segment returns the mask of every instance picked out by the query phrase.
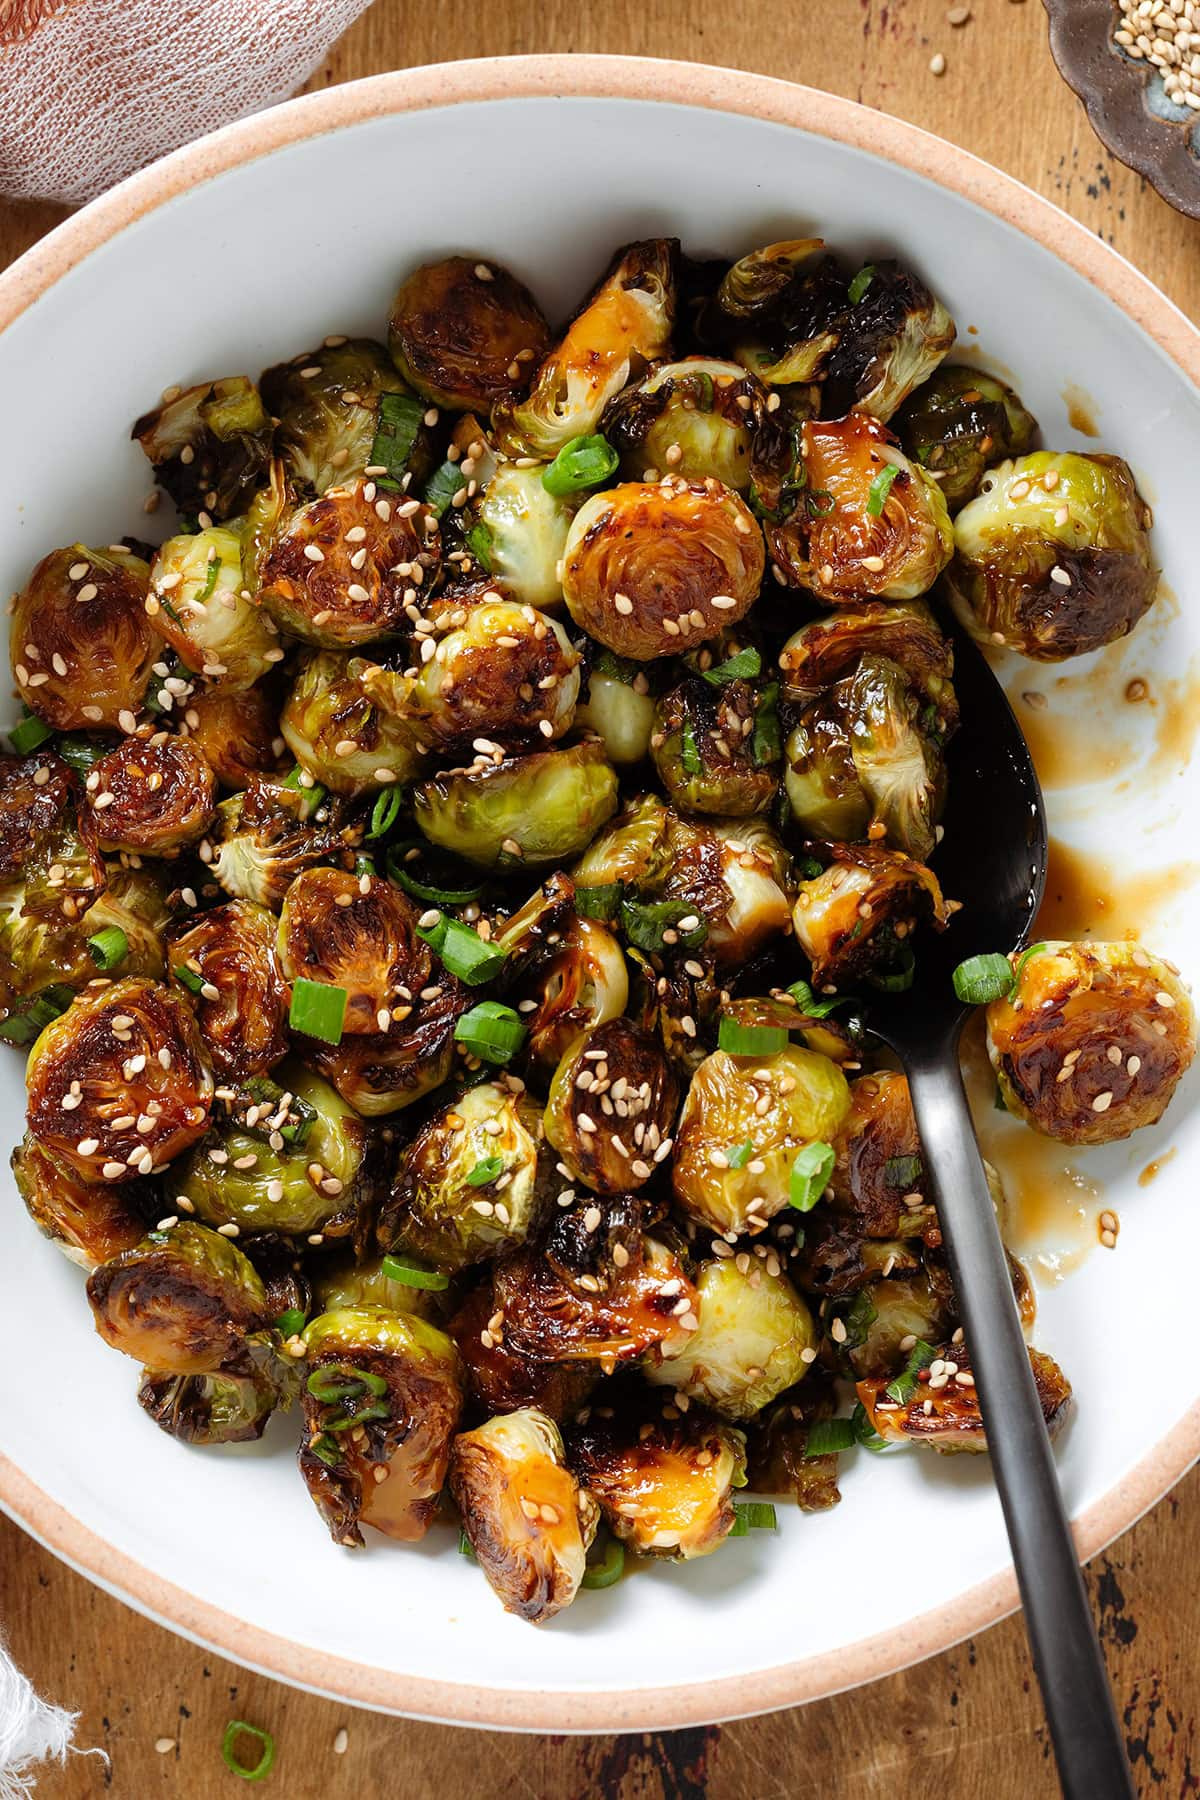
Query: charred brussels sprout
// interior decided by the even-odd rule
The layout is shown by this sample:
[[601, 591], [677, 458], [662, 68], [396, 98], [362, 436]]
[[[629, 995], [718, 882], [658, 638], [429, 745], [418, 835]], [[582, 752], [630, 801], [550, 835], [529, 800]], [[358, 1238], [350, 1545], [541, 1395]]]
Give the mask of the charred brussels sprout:
[[647, 1379], [703, 1401], [719, 1414], [737, 1420], [748, 1419], [804, 1376], [817, 1346], [818, 1332], [808, 1307], [783, 1274], [773, 1272], [767, 1260], [743, 1273], [732, 1258], [706, 1261], [697, 1274], [699, 1328], [678, 1351], [646, 1370]]
[[902, 603], [868, 602], [859, 606], [845, 606], [805, 624], [789, 638], [779, 656], [784, 695], [794, 706], [807, 706], [844, 678], [854, 674], [863, 656], [882, 657], [901, 668], [913, 690], [931, 710], [930, 722], [946, 738], [957, 724], [958, 710], [951, 679], [953, 672], [953, 650], [926, 603], [920, 599]]
[[507, 954], [505, 991], [519, 1010], [527, 1002], [521, 1015], [526, 1026], [528, 1051], [542, 1068], [552, 1073], [580, 1032], [622, 1015], [629, 997], [628, 970], [620, 944], [608, 927], [586, 916], [576, 917], [573, 905], [562, 908], [564, 916], [542, 931], [538, 919], [560, 911], [547, 897], [552, 883], [570, 887], [566, 877], [555, 877], [498, 931], [495, 941]]
[[110, 549], [97, 551], [78, 544], [49, 553], [39, 564], [12, 604], [9, 650], [20, 697], [31, 710], [60, 731], [85, 731], [97, 725], [115, 729], [142, 707], [159, 647], [145, 609], [150, 569], [139, 557]]
[[593, 663], [588, 675], [586, 696], [576, 710], [576, 723], [585, 730], [596, 733], [603, 741], [610, 761], [618, 767], [633, 766], [648, 754], [654, 726], [655, 704], [647, 677], [637, 664], [614, 656], [606, 651]]
[[767, 385], [787, 387], [820, 379], [839, 340], [838, 323], [847, 306], [846, 281], [834, 257], [826, 254], [823, 239], [785, 240], [748, 253], [724, 272], [707, 329], [731, 340], [737, 360]]
[[955, 323], [944, 306], [915, 275], [890, 260], [870, 266], [868, 283], [856, 299], [854, 290], [867, 270], [853, 278], [848, 293], [851, 305], [841, 321], [839, 340], [826, 367], [824, 409], [850, 407], [886, 423], [909, 394], [930, 376], [953, 345], [956, 335]]
[[263, 400], [277, 419], [275, 441], [291, 481], [305, 498], [319, 496], [336, 483], [351, 482], [374, 462], [374, 445], [380, 422], [380, 401], [384, 394], [406, 395], [408, 390], [382, 346], [368, 339], [341, 339], [264, 372], [261, 383]]
[[440, 1086], [449, 1077], [454, 1063], [456, 1021], [472, 1005], [467, 990], [442, 971], [434, 975], [431, 957], [416, 955], [406, 976], [406, 985], [413, 998], [410, 1002], [398, 994], [386, 1032], [346, 1035], [335, 1047], [311, 1040], [305, 1045], [305, 1058], [316, 1066], [345, 1100], [364, 1117], [374, 1118], [405, 1108]]
[[1007, 458], [1023, 456], [1030, 450], [1039, 427], [1012, 388], [997, 378], [963, 365], [944, 365], [910, 396], [896, 420], [896, 429], [908, 455], [937, 478], [948, 508], [954, 512], [977, 493], [986, 470]]
[[16, 1186], [33, 1221], [46, 1236], [59, 1245], [69, 1259], [88, 1269], [140, 1244], [154, 1215], [154, 1192], [135, 1180], [118, 1188], [81, 1180], [76, 1171], [42, 1145], [28, 1132], [12, 1154], [11, 1165]]
[[865, 838], [872, 814], [871, 804], [857, 770], [843, 702], [845, 695], [836, 691], [810, 705], [799, 718], [785, 745], [784, 784], [792, 814], [807, 836], [831, 842], [850, 842]]
[[909, 963], [912, 953], [907, 942], [919, 922], [928, 921], [941, 930], [950, 916], [937, 879], [927, 867], [902, 854], [876, 845], [837, 845], [834, 860], [819, 876], [801, 883], [792, 916], [796, 940], [811, 962], [813, 986], [826, 992], [857, 975], [888, 972]]
[[412, 793], [413, 816], [422, 833], [433, 843], [485, 868], [507, 860], [534, 869], [560, 863], [580, 853], [617, 808], [617, 779], [598, 741], [587, 740], [562, 748], [478, 764], [469, 770], [449, 771], [419, 785]]
[[414, 726], [396, 717], [373, 698], [369, 678], [376, 666], [362, 658], [331, 650], [310, 652], [302, 661], [279, 717], [279, 730], [301, 767], [321, 786], [353, 798], [387, 785], [411, 782], [421, 763]]
[[233, 1117], [223, 1120], [206, 1142], [199, 1145], [175, 1176], [178, 1193], [191, 1202], [197, 1217], [212, 1226], [236, 1225], [241, 1236], [281, 1233], [289, 1237], [320, 1234], [329, 1239], [349, 1235], [370, 1186], [366, 1163], [367, 1127], [327, 1084], [297, 1064], [286, 1063], [276, 1077], [285, 1092], [304, 1104], [303, 1118], [315, 1113], [305, 1130], [275, 1149], [259, 1129], [249, 1129]]
[[98, 1334], [112, 1347], [162, 1373], [178, 1375], [226, 1374], [251, 1377], [260, 1360], [248, 1339], [269, 1325], [267, 1297], [261, 1280], [248, 1258], [228, 1239], [200, 1224], [184, 1221], [165, 1232], [155, 1232], [137, 1246], [94, 1268], [86, 1284]]
[[240, 511], [260, 481], [270, 458], [271, 424], [257, 389], [247, 376], [235, 376], [193, 386], [175, 393], [136, 421], [131, 434], [151, 463], [157, 484], [165, 490], [180, 512], [194, 516], [204, 511], [220, 522]]
[[394, 299], [388, 323], [388, 345], [398, 371], [422, 397], [440, 407], [489, 413], [496, 404], [514, 402], [526, 391], [535, 366], [549, 348], [550, 330], [529, 290], [499, 264], [458, 256], [421, 266], [405, 279]]
[[597, 494], [585, 502], [571, 524], [563, 564], [563, 593], [573, 619], [590, 635], [619, 654], [645, 661], [672, 654], [713, 636], [742, 617], [757, 598], [764, 570], [763, 534], [741, 497], [714, 481], [666, 480], [654, 484], [630, 483]]
[[163, 1431], [185, 1443], [206, 1445], [255, 1441], [260, 1438], [280, 1396], [268, 1375], [257, 1371], [248, 1377], [207, 1374], [186, 1375], [163, 1373], [146, 1369], [138, 1391], [138, 1404]]
[[386, 1032], [398, 987], [405, 987], [413, 964], [423, 962], [415, 937], [419, 914], [404, 894], [387, 879], [332, 869], [311, 869], [299, 875], [288, 889], [279, 919], [277, 951], [281, 972], [290, 984], [302, 978], [343, 990], [346, 997], [342, 1033], [351, 1034]]
[[981, 493], [960, 512], [953, 527], [957, 558], [951, 577], [952, 594], [961, 619], [978, 637], [1004, 644], [1036, 660], [1055, 661], [1093, 651], [1129, 633], [1148, 609], [1156, 596], [1158, 575], [1149, 540], [1151, 514], [1125, 461], [1113, 455], [1039, 452], [1004, 463], [984, 477]]
[[247, 690], [227, 691], [223, 689], [191, 696], [187, 703], [188, 722], [181, 728], [194, 740], [222, 786], [235, 790], [245, 790], [259, 775], [269, 775], [279, 770], [285, 747], [274, 700], [262, 685]]
[[846, 1343], [846, 1359], [857, 1378], [895, 1377], [903, 1371], [914, 1339], [926, 1343], [942, 1343], [956, 1327], [956, 1310], [948, 1277], [941, 1273], [934, 1279], [927, 1268], [872, 1280], [864, 1291], [869, 1301], [860, 1341]]
[[574, 872], [576, 889], [623, 885], [654, 892], [668, 876], [674, 862], [670, 836], [676, 816], [657, 794], [649, 793], [630, 798], [605, 831], [596, 836]]
[[448, 1483], [467, 1535], [486, 1578], [507, 1610], [533, 1623], [542, 1623], [571, 1603], [579, 1587], [599, 1516], [599, 1505], [566, 1468], [561, 1434], [556, 1424], [543, 1412], [529, 1408], [495, 1418], [454, 1440]]
[[679, 1121], [672, 1175], [676, 1199], [689, 1215], [720, 1234], [743, 1233], [757, 1219], [764, 1222], [789, 1204], [793, 1168], [800, 1153], [813, 1144], [830, 1144], [850, 1107], [849, 1089], [842, 1071], [827, 1057], [791, 1044], [787, 1049], [766, 1057], [732, 1055], [720, 1049], [708, 1056], [694, 1074]]
[[1049, 943], [1036, 946], [1019, 960], [1017, 981], [1010, 994], [987, 1007], [988, 1050], [1007, 1108], [1042, 1133], [1071, 1144], [1097, 1144], [1123, 1139], [1139, 1128], [1158, 1121], [1196, 1050], [1192, 1000], [1172, 966], [1133, 943]]
[[829, 1378], [818, 1365], [799, 1389], [791, 1390], [757, 1414], [748, 1432], [748, 1485], [757, 1493], [787, 1495], [803, 1513], [829, 1510], [840, 1502], [837, 1454], [829, 1451], [809, 1455], [810, 1428], [818, 1421], [830, 1419], [836, 1410], [836, 1393]]
[[676, 241], [664, 239], [635, 243], [618, 253], [610, 270], [568, 328], [560, 344], [542, 361], [532, 390], [525, 400], [496, 407], [494, 416], [503, 449], [511, 455], [532, 454], [550, 461], [569, 440], [595, 433], [607, 403], [648, 366], [666, 353], [674, 318]]
[[669, 690], [656, 704], [650, 748], [657, 773], [672, 802], [687, 811], [741, 817], [767, 811], [778, 789], [779, 738], [765, 740], [758, 726], [760, 713], [771, 705], [774, 697], [739, 678], [716, 687], [695, 676]]
[[361, 827], [343, 826], [335, 808], [325, 806], [311, 787], [292, 785], [275, 777], [260, 777], [219, 806], [212, 868], [219, 883], [229, 895], [278, 909], [293, 880], [302, 871], [324, 863], [352, 862], [354, 849], [361, 840]]
[[419, 589], [432, 587], [440, 566], [440, 543], [436, 518], [427, 506], [381, 493], [374, 480], [361, 478], [324, 489], [320, 497], [299, 508], [270, 542], [261, 563], [261, 601], [284, 631], [305, 641], [329, 648], [347, 648], [397, 637], [409, 628], [408, 608], [414, 605]]
[[901, 1074], [883, 1070], [856, 1079], [850, 1086], [851, 1107], [833, 1141], [838, 1155], [830, 1181], [829, 1208], [849, 1219], [866, 1236], [889, 1240], [907, 1235], [905, 1218], [922, 1202], [923, 1168], [920, 1144], [906, 1078]]
[[744, 493], [749, 486], [752, 434], [765, 412], [767, 396], [757, 381], [736, 363], [700, 357], [659, 366], [640, 383], [625, 390], [610, 406], [603, 422], [606, 437], [623, 455], [624, 470], [630, 480], [644, 479], [646, 470], [679, 475], [686, 480], [715, 479], [730, 489]]
[[685, 1560], [710, 1554], [731, 1531], [736, 1520], [732, 1491], [745, 1480], [745, 1438], [740, 1431], [694, 1405], [681, 1415], [667, 1398], [645, 1391], [621, 1396], [620, 1405], [588, 1408], [569, 1430], [568, 1460], [579, 1479], [597, 1499], [610, 1530], [636, 1553]]
[[242, 563], [243, 544], [240, 529], [214, 526], [197, 534], [171, 537], [162, 545], [152, 566], [146, 608], [155, 629], [174, 650], [186, 669], [232, 691], [248, 690], [283, 656], [274, 622], [249, 595]]
[[[929, 1377], [907, 1399], [895, 1400], [885, 1376], [857, 1382], [858, 1397], [877, 1433], [888, 1442], [921, 1444], [943, 1453], [980, 1452], [987, 1450], [970, 1349], [961, 1341], [944, 1344], [928, 1367]], [[1063, 1427], [1071, 1409], [1071, 1385], [1053, 1358], [1031, 1347], [1029, 1357], [1043, 1417], [1052, 1438]]]
[[[149, 870], [113, 867], [103, 874], [103, 886], [94, 900], [86, 891], [76, 897], [67, 881], [55, 882], [49, 871], [71, 866], [51, 860], [45, 870], [46, 881], [43, 889], [40, 870], [32, 861], [25, 882], [0, 884], [0, 999], [13, 1016], [6, 1022], [5, 1037], [15, 1043], [33, 1041], [41, 990], [78, 990], [97, 977], [96, 947], [90, 940], [105, 932], [117, 931], [117, 958], [111, 966], [123, 976], [141, 975], [160, 978], [166, 973], [162, 933], [168, 917], [161, 879]], [[67, 841], [59, 838], [48, 853], [52, 859]]]
[[558, 1363], [538, 1359], [515, 1349], [506, 1339], [492, 1284], [487, 1282], [473, 1290], [447, 1327], [463, 1362], [467, 1392], [474, 1403], [490, 1415], [534, 1407], [559, 1421], [580, 1405], [599, 1377], [599, 1367], [584, 1360]]
[[431, 1119], [402, 1152], [390, 1199], [383, 1208], [377, 1228], [379, 1243], [387, 1250], [401, 1250], [451, 1272], [524, 1244], [544, 1222], [550, 1196], [540, 1162], [542, 1132], [539, 1106], [529, 1097], [492, 1082], [471, 1087]]
[[276, 921], [267, 909], [253, 902], [237, 900], [209, 909], [171, 937], [170, 966], [172, 981], [194, 1006], [215, 1072], [224, 1080], [240, 1081], [268, 1071], [287, 1053], [287, 999], [275, 955]]
[[298, 1454], [299, 1466], [312, 1498], [336, 1542], [349, 1547], [362, 1547], [361, 1523], [403, 1542], [421, 1539], [436, 1512], [462, 1404], [459, 1362], [452, 1342], [432, 1325], [415, 1317], [364, 1306], [325, 1313], [307, 1325], [304, 1336], [308, 1352], [304, 1407], [306, 1436]]
[[42, 1032], [30, 1054], [27, 1071], [29, 1129], [47, 1151], [73, 1168], [85, 1181], [119, 1182], [157, 1170], [195, 1143], [207, 1127], [214, 1085], [206, 1051], [193, 1015], [167, 988], [139, 977], [88, 990]]
[[570, 501], [550, 493], [542, 481], [545, 465], [526, 467], [506, 462], [491, 476], [475, 504], [474, 518], [485, 529], [489, 569], [496, 584], [515, 600], [539, 608], [562, 607], [561, 567], [574, 509]]
[[678, 1085], [672, 1065], [660, 1045], [624, 1018], [614, 1018], [581, 1034], [567, 1050], [554, 1076], [545, 1113], [545, 1134], [577, 1182], [600, 1193], [625, 1193], [645, 1185], [669, 1150], [678, 1097]]
[[191, 740], [162, 733], [151, 739], [127, 739], [94, 763], [87, 779], [87, 800], [102, 849], [160, 856], [170, 855], [200, 840], [213, 818], [216, 793], [215, 778], [209, 764]]

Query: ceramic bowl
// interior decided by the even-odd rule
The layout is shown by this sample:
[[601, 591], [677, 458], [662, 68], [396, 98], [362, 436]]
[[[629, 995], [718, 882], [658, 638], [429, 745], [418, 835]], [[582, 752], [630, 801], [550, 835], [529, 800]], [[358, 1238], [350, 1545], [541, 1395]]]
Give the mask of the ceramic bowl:
[[[1139, 274], [1059, 211], [960, 150], [855, 104], [768, 79], [677, 64], [588, 57], [533, 57], [390, 74], [292, 102], [176, 153], [73, 217], [0, 279], [0, 379], [8, 450], [0, 483], [0, 581], [15, 589], [48, 546], [144, 531], [147, 476], [129, 421], [168, 384], [264, 366], [335, 330], [378, 334], [399, 273], [426, 257], [466, 248], [510, 263], [562, 317], [621, 242], [650, 233], [677, 233], [694, 252], [735, 254], [774, 238], [824, 232], [854, 256], [903, 255], [951, 305], [968, 355], [977, 342], [1014, 375], [1053, 445], [1085, 445], [1072, 417], [1129, 457], [1157, 510], [1159, 557], [1181, 592], [1194, 565], [1195, 446], [1200, 440], [1200, 337]], [[505, 1614], [448, 1528], [407, 1549], [376, 1540], [358, 1556], [332, 1546], [295, 1471], [293, 1421], [278, 1420], [261, 1445], [205, 1453], [158, 1433], [135, 1405], [136, 1368], [94, 1338], [79, 1272], [36, 1234], [6, 1179], [0, 1285], [0, 1503], [36, 1536], [93, 1579], [172, 1628], [277, 1677], [369, 1706], [450, 1721], [553, 1731], [680, 1726], [785, 1706], [893, 1671], [995, 1621], [1017, 1602], [1000, 1512], [982, 1459], [847, 1456], [840, 1507], [810, 1518], [782, 1505], [779, 1535], [754, 1533], [695, 1565], [649, 1567], [536, 1631]], [[1088, 1159], [1124, 1222], [1119, 1244], [1042, 1293], [1039, 1339], [1069, 1370], [1080, 1406], [1058, 1459], [1081, 1550], [1089, 1554], [1126, 1527], [1185, 1471], [1200, 1444], [1191, 1272], [1200, 1261], [1200, 1215], [1186, 1170], [1200, 1131], [1189, 1081], [1162, 1126]], [[1197, 616], [1164, 603], [1116, 658], [1150, 688], [1136, 722], [1104, 719], [1102, 754], [1073, 771], [1086, 782], [1050, 793], [1056, 832], [1133, 870], [1172, 870], [1153, 940], [1186, 967], [1200, 968], [1191, 878], [1198, 791], [1179, 738], [1155, 750], [1155, 733], [1200, 644]], [[1046, 691], [1043, 728], [1096, 712], [1100, 671], [1032, 669], [1016, 678]], [[21, 1132], [20, 1058], [0, 1064], [0, 1135], [11, 1144]], [[1145, 1190], [1136, 1173], [1177, 1146], [1180, 1153]], [[1087, 388], [1090, 421], [1070, 401], [1069, 382]]]

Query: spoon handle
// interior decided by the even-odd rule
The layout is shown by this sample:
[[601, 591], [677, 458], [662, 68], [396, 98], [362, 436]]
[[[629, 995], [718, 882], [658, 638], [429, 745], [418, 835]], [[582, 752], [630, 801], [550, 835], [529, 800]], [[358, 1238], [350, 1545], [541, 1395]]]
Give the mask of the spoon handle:
[[917, 1123], [977, 1381], [992, 1466], [1010, 1540], [1034, 1663], [1042, 1692], [1064, 1795], [1070, 1800], [1131, 1800], [1135, 1791], [1023, 1337], [1009, 1271], [958, 1066], [955, 1036], [939, 1055], [910, 1058], [907, 1069]]

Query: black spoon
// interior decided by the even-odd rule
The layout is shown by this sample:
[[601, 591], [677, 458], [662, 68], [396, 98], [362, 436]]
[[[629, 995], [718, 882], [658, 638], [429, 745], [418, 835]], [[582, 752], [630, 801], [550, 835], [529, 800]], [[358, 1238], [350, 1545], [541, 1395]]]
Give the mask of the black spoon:
[[975, 954], [1020, 949], [1029, 937], [1046, 882], [1047, 832], [1041, 791], [1028, 749], [1002, 688], [976, 645], [957, 623], [946, 621], [955, 646], [955, 682], [963, 722], [950, 747], [949, 796], [936, 868], [946, 896], [965, 902], [944, 933], [923, 938], [913, 987], [903, 995], [872, 1000], [865, 1022], [903, 1061], [978, 1386], [993, 1471], [1010, 1540], [1033, 1658], [1043, 1696], [1063, 1792], [1071, 1800], [1130, 1800], [1134, 1788], [1024, 1342], [1006, 1259], [962, 1083], [957, 1052], [969, 1010], [956, 999], [951, 976], [958, 963]]

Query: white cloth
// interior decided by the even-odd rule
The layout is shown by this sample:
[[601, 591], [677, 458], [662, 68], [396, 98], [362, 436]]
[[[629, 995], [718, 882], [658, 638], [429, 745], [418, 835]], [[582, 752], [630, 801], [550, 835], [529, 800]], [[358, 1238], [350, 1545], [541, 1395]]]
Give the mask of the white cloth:
[[20, 1800], [34, 1790], [34, 1765], [49, 1758], [65, 1763], [78, 1715], [46, 1703], [36, 1694], [28, 1680], [13, 1664], [4, 1646], [0, 1641], [0, 1800]]

